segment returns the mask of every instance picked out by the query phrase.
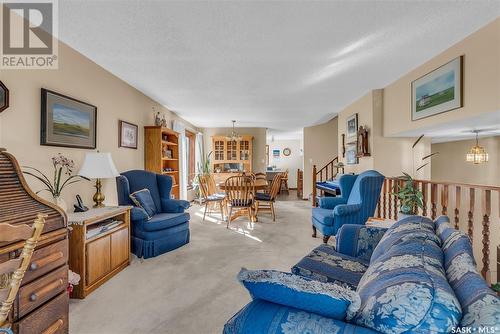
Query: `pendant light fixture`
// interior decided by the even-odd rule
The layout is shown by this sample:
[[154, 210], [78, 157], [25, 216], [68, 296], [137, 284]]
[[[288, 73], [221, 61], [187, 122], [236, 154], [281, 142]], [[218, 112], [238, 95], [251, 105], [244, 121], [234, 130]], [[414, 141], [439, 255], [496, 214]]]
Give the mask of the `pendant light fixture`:
[[489, 156], [488, 158], [488, 154], [485, 149], [481, 146], [479, 146], [478, 140], [478, 136], [479, 130], [474, 130], [476, 131], [472, 131], [476, 134], [476, 144], [470, 149], [466, 155], [466, 160], [467, 162], [471, 162], [475, 164], [480, 164], [486, 162], [488, 162]]
[[235, 126], [236, 120], [232, 120], [232, 129], [231, 133], [227, 136], [226, 135], [227, 140], [233, 141], [233, 142], [242, 140], [242, 136], [239, 135], [235, 130]]

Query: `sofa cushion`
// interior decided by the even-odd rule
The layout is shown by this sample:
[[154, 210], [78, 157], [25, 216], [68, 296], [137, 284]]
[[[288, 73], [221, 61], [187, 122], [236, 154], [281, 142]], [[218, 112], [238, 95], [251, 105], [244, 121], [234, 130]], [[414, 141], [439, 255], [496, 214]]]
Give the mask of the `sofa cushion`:
[[161, 213], [154, 216], [147, 222], [143, 224], [143, 229], [146, 231], [154, 231], [166, 229], [182, 224], [188, 221], [190, 217], [189, 214], [184, 212], [185, 213]]
[[347, 313], [352, 314], [358, 310], [360, 303], [359, 297], [355, 291], [338, 285], [311, 280], [294, 274], [271, 270], [259, 270], [251, 271], [243, 268], [238, 275], [238, 280], [246, 287], [253, 299], [262, 299], [282, 305], [288, 306], [311, 312], [331, 318], [342, 320], [346, 318]]
[[130, 198], [134, 203], [137, 207], [142, 208], [147, 214], [150, 220], [157, 212], [156, 207], [150, 192], [148, 189], [142, 189], [129, 194]]
[[[399, 236], [402, 240], [397, 242], [388, 238], [384, 247], [384, 252], [380, 253], [376, 259], [372, 259], [370, 266], [360, 281], [357, 290], [361, 298], [361, 306], [359, 312], [351, 319], [356, 324], [374, 329], [384, 333], [401, 333], [405, 332], [428, 333], [448, 333], [453, 327], [458, 325], [462, 314], [460, 304], [445, 275], [443, 264], [443, 255], [439, 246], [440, 240], [427, 235], [433, 227], [429, 228], [429, 222], [421, 217], [411, 217], [395, 224], [389, 237]], [[381, 242], [386, 238], [388, 231]]]
[[295, 265], [291, 268], [292, 273], [323, 282], [331, 282], [350, 287], [354, 289], [357, 287], [359, 281], [368, 267], [367, 261], [339, 253], [330, 245], [320, 245]]
[[331, 226], [333, 226], [334, 218], [333, 210], [320, 208], [313, 208], [312, 210], [312, 214], [313, 218], [319, 222], [324, 225]]
[[325, 317], [312, 313], [258, 299], [251, 302], [244, 307], [229, 320], [224, 326], [223, 334], [254, 334], [258, 333], [275, 334], [376, 334], [376, 332], [366, 328], [350, 324], [343, 321]]
[[441, 241], [434, 231], [434, 223], [429, 218], [418, 216], [410, 216], [397, 222], [387, 230], [382, 238], [375, 248], [370, 259], [370, 264], [377, 260], [379, 257], [388, 252], [388, 250], [400, 243], [403, 243], [409, 240], [415, 240], [415, 239], [432, 241], [439, 246], [441, 245]]

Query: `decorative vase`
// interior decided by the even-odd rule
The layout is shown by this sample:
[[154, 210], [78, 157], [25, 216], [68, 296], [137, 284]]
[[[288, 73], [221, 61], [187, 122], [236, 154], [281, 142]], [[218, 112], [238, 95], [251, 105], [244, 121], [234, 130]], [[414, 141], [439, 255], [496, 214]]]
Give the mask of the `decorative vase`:
[[67, 205], [63, 198], [59, 196], [55, 196], [54, 198], [53, 196], [52, 202], [58, 206], [65, 212], [67, 211]]

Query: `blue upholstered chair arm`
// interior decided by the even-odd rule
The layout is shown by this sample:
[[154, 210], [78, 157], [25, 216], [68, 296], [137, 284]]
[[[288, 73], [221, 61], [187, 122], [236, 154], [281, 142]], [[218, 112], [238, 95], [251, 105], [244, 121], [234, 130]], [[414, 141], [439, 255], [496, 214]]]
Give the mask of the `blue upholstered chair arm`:
[[141, 208], [137, 207], [133, 207], [131, 210], [131, 221], [135, 222], [146, 221], [148, 220], [148, 216], [145, 210]]
[[319, 206], [324, 209], [328, 209], [333, 210], [337, 205], [341, 204], [345, 204], [347, 200], [345, 198], [341, 197], [320, 197], [319, 200]]
[[345, 224], [337, 231], [336, 246], [336, 251], [343, 254], [363, 259], [364, 260], [369, 261], [373, 251], [387, 230], [387, 228], [374, 227], [370, 226], [354, 224]]
[[161, 202], [162, 210], [165, 213], [180, 213], [184, 212], [188, 207], [189, 209], [190, 203], [187, 201], [183, 200], [171, 199], [161, 198]]
[[337, 205], [334, 209], [334, 215], [337, 216], [343, 216], [352, 215], [356, 214], [361, 210], [362, 206], [361, 204], [340, 204], [342, 205]]

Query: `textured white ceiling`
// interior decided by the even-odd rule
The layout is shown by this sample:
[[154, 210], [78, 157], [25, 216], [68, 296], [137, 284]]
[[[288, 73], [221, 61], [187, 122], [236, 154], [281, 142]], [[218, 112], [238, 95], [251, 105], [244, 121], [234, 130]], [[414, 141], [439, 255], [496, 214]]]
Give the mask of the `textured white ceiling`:
[[238, 126], [256, 126], [292, 131], [328, 120], [344, 107], [370, 90], [385, 86], [500, 15], [500, 1], [385, 1], [277, 2], [249, 1], [198, 2], [188, 1], [65, 1], [59, 1], [61, 39], [97, 63], [194, 124], [201, 127], [231, 126], [230, 120], [235, 119]]

